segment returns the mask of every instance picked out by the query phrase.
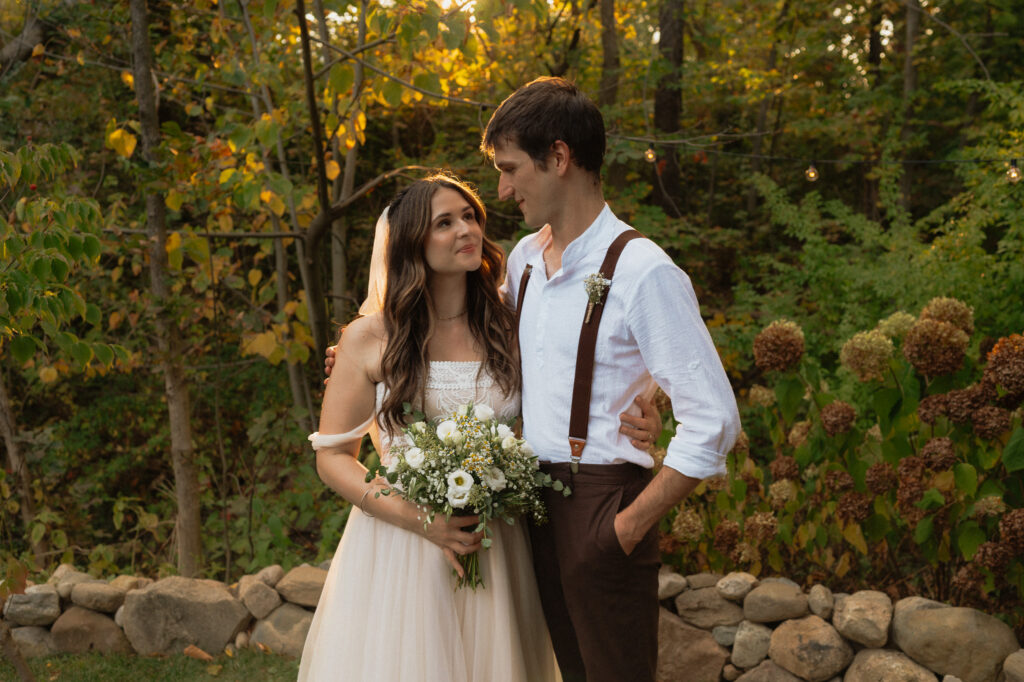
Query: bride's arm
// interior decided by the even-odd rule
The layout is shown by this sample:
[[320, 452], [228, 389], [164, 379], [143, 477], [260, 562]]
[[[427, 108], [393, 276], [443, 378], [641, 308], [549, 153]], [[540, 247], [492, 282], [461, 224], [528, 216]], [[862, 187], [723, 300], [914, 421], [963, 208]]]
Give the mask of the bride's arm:
[[[365, 482], [367, 470], [358, 460], [362, 432], [358, 432], [345, 442], [331, 447], [320, 447], [316, 453], [316, 466], [319, 477], [333, 490], [368, 514], [381, 520], [422, 535], [442, 548], [456, 570], [461, 570], [453, 554], [468, 554], [480, 548], [481, 533], [468, 533], [464, 528], [476, 526], [477, 517], [454, 517], [447, 521], [440, 514], [425, 529], [420, 509], [398, 495], [375, 495], [386, 486], [380, 481]], [[378, 316], [371, 316], [354, 321], [346, 329], [336, 351], [336, 361], [331, 381], [327, 383], [318, 430], [321, 437], [333, 434], [346, 434], [364, 424], [371, 418], [375, 410], [376, 388], [371, 376], [379, 366], [382, 347], [382, 335]]]

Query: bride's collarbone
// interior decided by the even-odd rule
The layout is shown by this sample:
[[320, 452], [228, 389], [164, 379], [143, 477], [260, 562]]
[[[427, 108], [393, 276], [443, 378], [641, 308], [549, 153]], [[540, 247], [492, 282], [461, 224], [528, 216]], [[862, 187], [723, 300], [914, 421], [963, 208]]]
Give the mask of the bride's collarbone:
[[456, 331], [436, 330], [427, 343], [427, 360], [432, 361], [445, 361], [464, 362], [481, 361], [484, 357], [483, 347], [465, 330]]

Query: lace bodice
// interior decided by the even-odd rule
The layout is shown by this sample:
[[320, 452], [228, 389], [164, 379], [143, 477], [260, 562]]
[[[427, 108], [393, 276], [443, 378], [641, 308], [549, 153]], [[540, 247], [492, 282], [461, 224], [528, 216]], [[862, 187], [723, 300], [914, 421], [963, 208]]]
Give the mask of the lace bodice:
[[[425, 404], [421, 409], [429, 420], [451, 413], [459, 406], [470, 402], [489, 405], [500, 419], [513, 419], [520, 414], [520, 397], [518, 392], [506, 399], [501, 388], [485, 370], [481, 372], [481, 361], [430, 361], [425, 389]], [[392, 438], [384, 429], [373, 429], [371, 434], [383, 462], [387, 463], [387, 454]], [[379, 382], [376, 386], [376, 413], [379, 414], [386, 392], [385, 384]]]

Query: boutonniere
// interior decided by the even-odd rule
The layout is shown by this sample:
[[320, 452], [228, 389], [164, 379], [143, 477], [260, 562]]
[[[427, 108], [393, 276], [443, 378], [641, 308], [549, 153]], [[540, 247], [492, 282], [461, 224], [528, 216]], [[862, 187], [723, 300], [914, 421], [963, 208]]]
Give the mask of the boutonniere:
[[586, 310], [584, 324], [588, 324], [595, 305], [604, 303], [611, 280], [606, 278], [599, 272], [586, 276], [584, 280], [584, 287], [588, 297], [588, 305]]

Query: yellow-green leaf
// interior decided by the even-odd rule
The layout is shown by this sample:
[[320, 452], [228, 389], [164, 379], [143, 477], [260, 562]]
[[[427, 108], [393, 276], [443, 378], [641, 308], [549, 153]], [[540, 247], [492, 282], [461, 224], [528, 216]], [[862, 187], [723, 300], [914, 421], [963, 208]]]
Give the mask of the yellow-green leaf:
[[843, 537], [862, 554], [866, 555], [868, 550], [861, 526], [857, 523], [851, 522], [846, 525], [843, 529]]
[[340, 168], [338, 162], [331, 160], [327, 162], [325, 170], [328, 179], [333, 180], [338, 176], [340, 172]]
[[117, 128], [110, 133], [107, 138], [107, 146], [115, 151], [124, 158], [128, 158], [132, 156], [137, 143], [136, 137], [126, 130], [122, 128]]
[[183, 203], [184, 197], [182, 194], [173, 189], [171, 189], [167, 194], [165, 198], [165, 205], [170, 209], [174, 211], [179, 211]]
[[257, 269], [251, 269], [248, 273], [247, 277], [248, 281], [251, 286], [256, 286], [262, 278], [262, 272]]
[[272, 331], [268, 331], [251, 336], [243, 344], [243, 354], [258, 354], [268, 359], [278, 347], [276, 336]]

